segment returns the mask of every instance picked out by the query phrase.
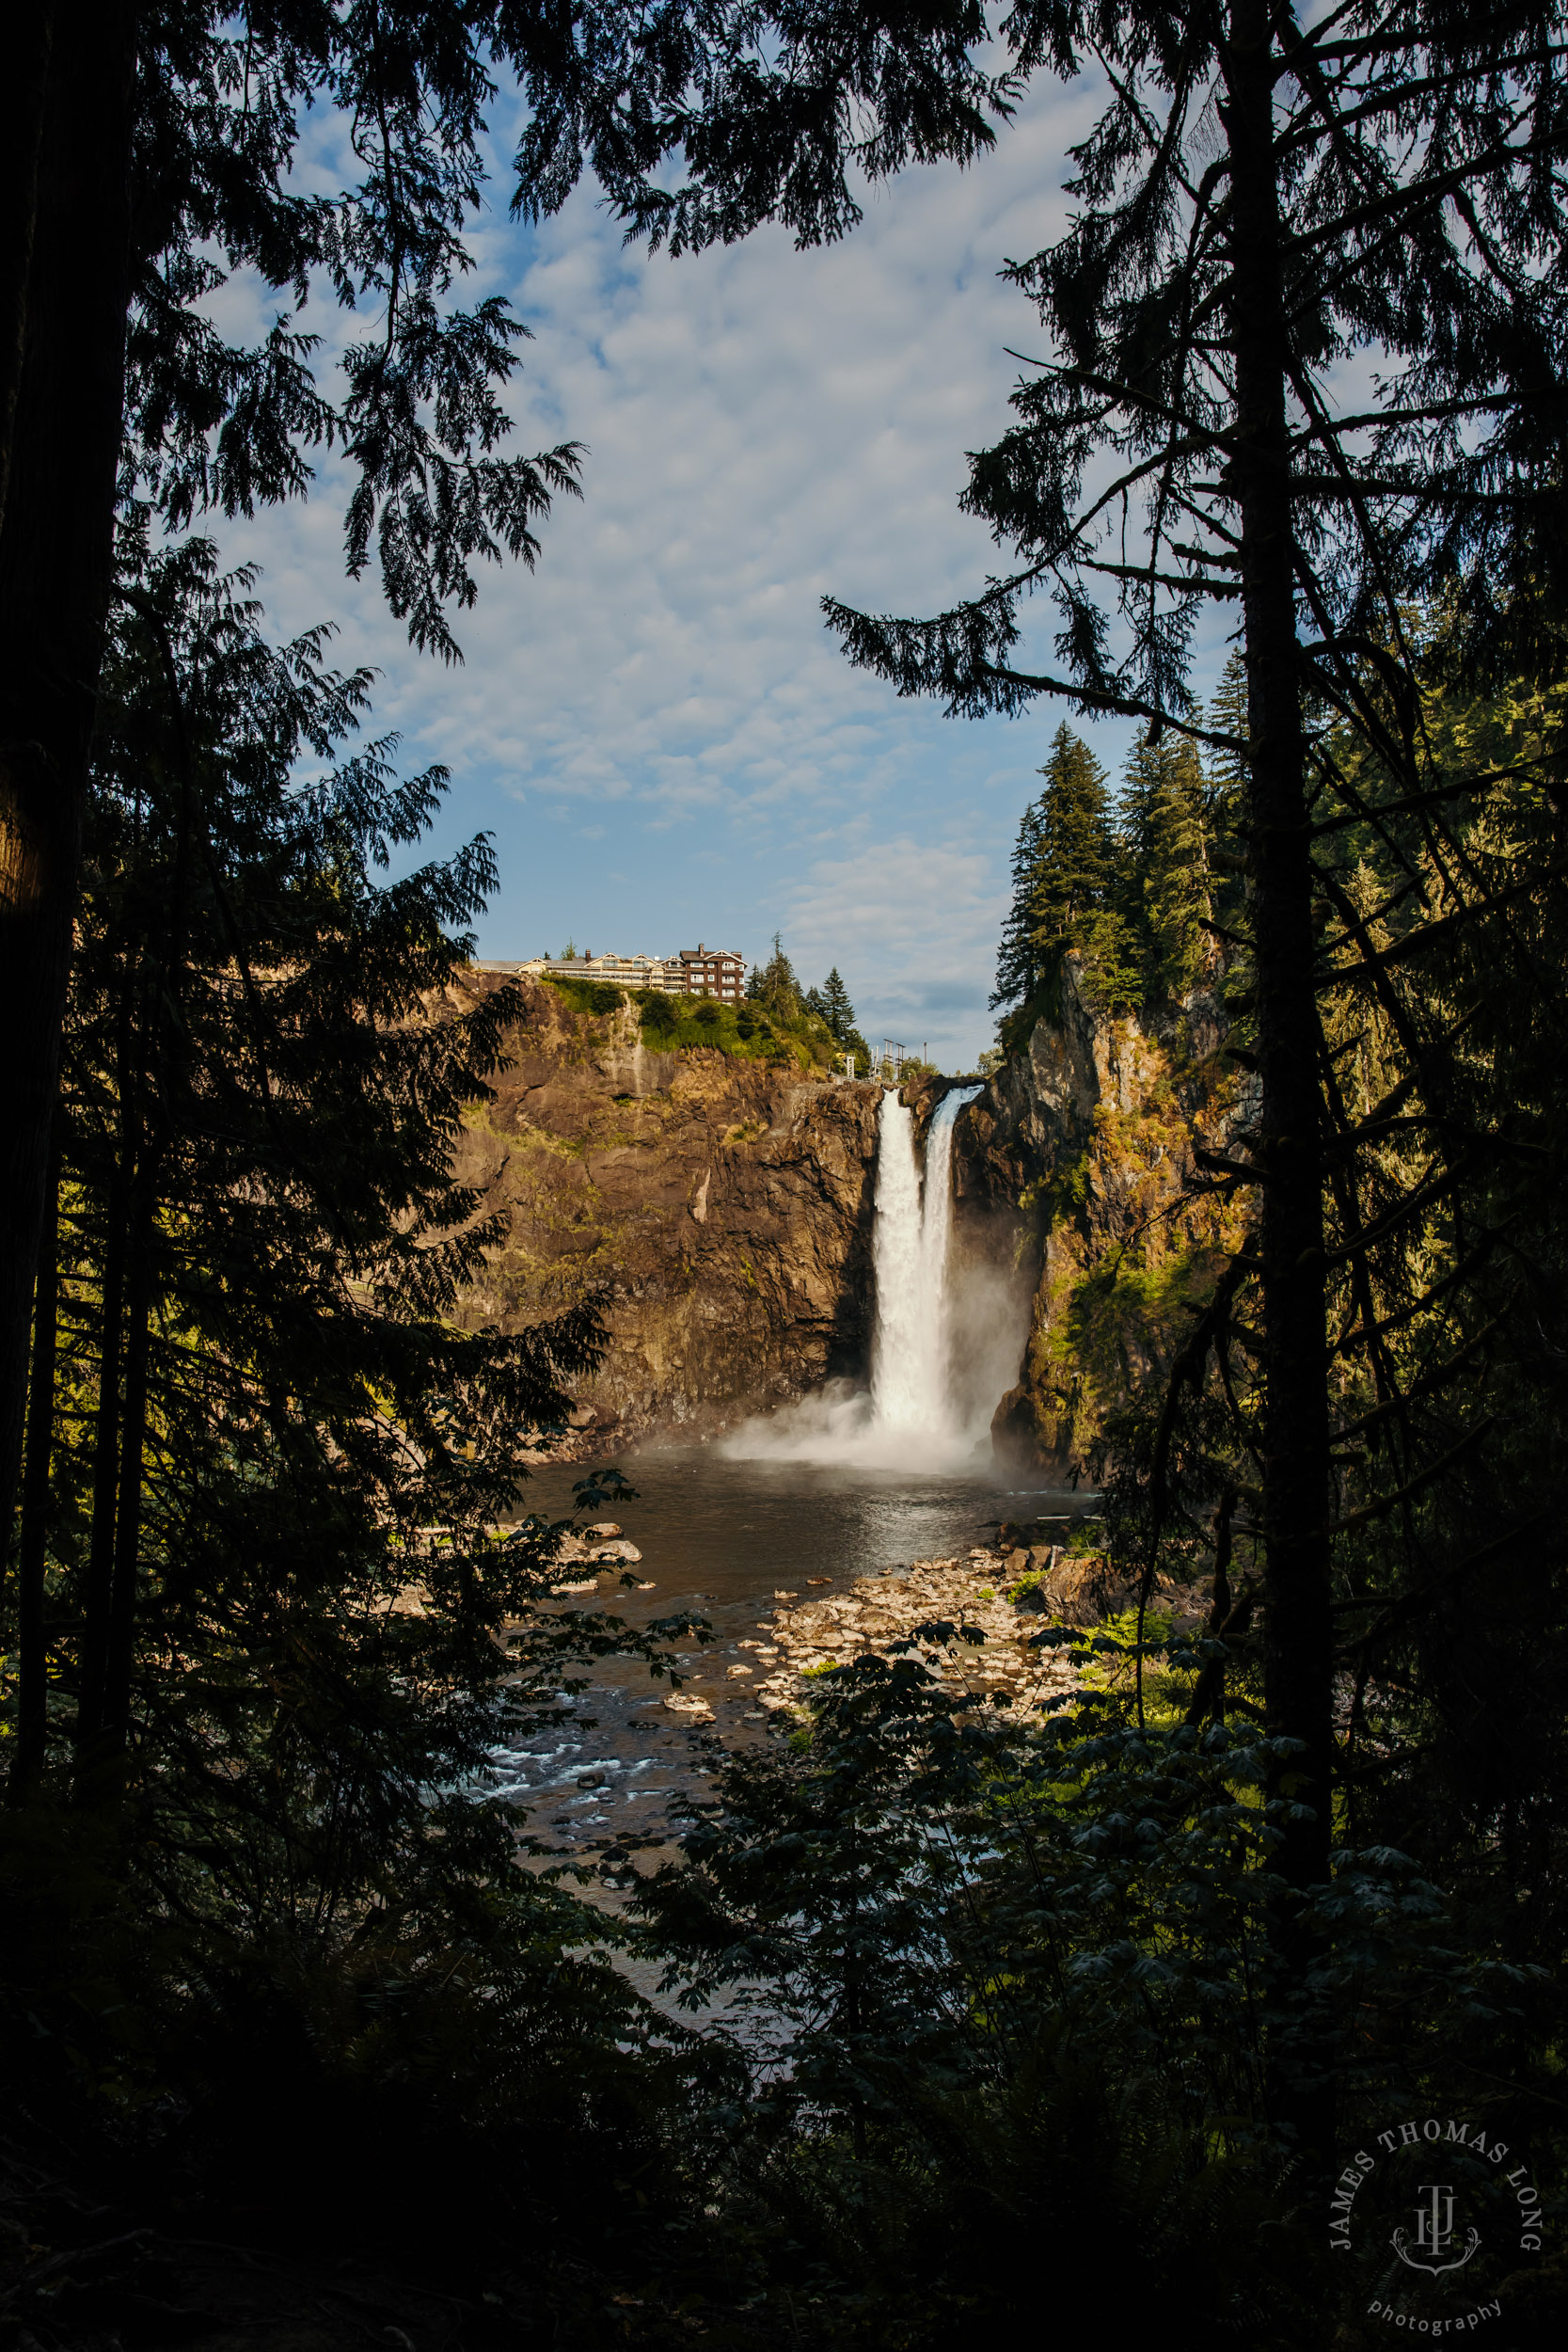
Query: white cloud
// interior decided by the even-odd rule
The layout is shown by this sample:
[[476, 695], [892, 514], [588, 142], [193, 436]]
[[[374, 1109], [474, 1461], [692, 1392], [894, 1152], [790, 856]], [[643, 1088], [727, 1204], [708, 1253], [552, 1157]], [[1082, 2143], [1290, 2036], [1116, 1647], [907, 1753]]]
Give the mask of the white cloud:
[[449, 838], [483, 824], [496, 830], [504, 882], [482, 937], [489, 953], [521, 952], [566, 931], [657, 948], [721, 937], [760, 953], [776, 927], [808, 979], [838, 963], [869, 1034], [888, 1031], [963, 1066], [990, 1034], [986, 1009], [1011, 838], [1057, 713], [965, 726], [851, 670], [821, 625], [823, 593], [874, 609], [926, 612], [974, 588], [1000, 560], [982, 527], [957, 512], [966, 453], [997, 437], [1016, 369], [1005, 353], [1037, 342], [1032, 310], [995, 276], [1005, 257], [1036, 251], [1064, 222], [1065, 150], [1087, 121], [1087, 96], [1041, 85], [975, 169], [915, 172], [868, 197], [864, 225], [840, 247], [798, 255], [781, 232], [679, 262], [626, 248], [586, 189], [538, 233], [488, 216], [479, 240], [480, 290], [504, 289], [534, 330], [514, 393], [519, 448], [573, 437], [588, 445], [583, 504], [563, 501], [544, 529], [539, 572], [489, 572], [458, 628], [467, 662], [455, 671], [412, 655], [374, 588], [341, 579], [341, 482], [325, 468], [320, 497], [227, 536], [267, 566], [263, 591], [282, 625], [336, 614], [346, 656], [382, 669], [375, 724], [401, 727], [411, 761], [445, 760], [454, 774]]

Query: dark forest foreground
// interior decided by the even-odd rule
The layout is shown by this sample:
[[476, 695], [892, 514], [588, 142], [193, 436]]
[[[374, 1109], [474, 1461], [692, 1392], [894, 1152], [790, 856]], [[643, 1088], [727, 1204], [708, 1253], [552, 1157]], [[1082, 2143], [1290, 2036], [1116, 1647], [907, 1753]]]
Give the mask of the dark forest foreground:
[[[999, 27], [973, 8], [333, 8], [47, 4], [27, 11], [0, 82], [0, 1499], [6, 1522], [6, 1770], [0, 1851], [14, 2341], [256, 2340], [233, 2317], [195, 2318], [182, 2230], [338, 2338], [948, 2345], [1040, 2325], [1054, 2263], [1091, 2280], [1124, 2333], [1348, 2345], [1491, 2301], [1497, 2344], [1560, 2339], [1562, 2184], [1565, 454], [1562, 8], [1021, 6]], [[578, 1954], [591, 1915], [515, 1865], [514, 1824], [481, 1801], [486, 1759], [629, 1635], [546, 1607], [552, 1532], [508, 1525], [527, 1439], [561, 1425], [601, 1335], [591, 1306], [508, 1335], [462, 1329], [451, 1312], [499, 1235], [450, 1173], [464, 1106], [483, 1100], [513, 1007], [503, 991], [446, 1022], [430, 1010], [492, 882], [487, 845], [414, 866], [439, 774], [404, 782], [389, 742], [354, 746], [369, 682], [332, 671], [324, 635], [267, 643], [246, 580], [185, 534], [307, 489], [312, 451], [350, 462], [345, 555], [377, 565], [415, 644], [452, 654], [483, 563], [534, 558], [550, 499], [572, 494], [584, 453], [501, 453], [521, 322], [496, 297], [463, 307], [493, 96], [526, 100], [516, 207], [538, 216], [593, 168], [621, 218], [679, 254], [779, 219], [805, 243], [851, 230], [863, 178], [1004, 136], [1030, 75], [1087, 77], [1100, 117], [1070, 158], [1065, 233], [1010, 268], [1041, 352], [967, 484], [1010, 569], [933, 619], [828, 605], [855, 660], [958, 713], [1022, 712], [1041, 696], [1136, 719], [1147, 756], [1146, 869], [1079, 888], [1082, 790], [1040, 814], [1073, 818], [1024, 894], [1004, 979], [1047, 998], [1069, 954], [1115, 1004], [1198, 936], [1215, 945], [1247, 1110], [1200, 1164], [1215, 1253], [1180, 1331], [1101, 1437], [1110, 1536], [1141, 1594], [1132, 1683], [1047, 1715], [934, 1706], [913, 1659], [830, 1676], [805, 1743], [736, 1769], [684, 1861], [643, 1895], [643, 1927], [700, 1997], [705, 1985], [757, 1986], [788, 2070], [690, 2039]], [[306, 106], [341, 116], [356, 183], [337, 198], [292, 177]], [[1161, 1576], [1208, 1580], [1212, 1607], [1184, 1654], [1151, 1635]], [[333, 381], [318, 383], [308, 296], [355, 306], [368, 322]], [[1190, 661], [1200, 623], [1234, 616], [1228, 711], [1205, 712]], [[228, 344], [214, 298], [232, 273], [277, 294], [255, 348]], [[406, 2319], [326, 2288], [348, 2251], [411, 2303]]]

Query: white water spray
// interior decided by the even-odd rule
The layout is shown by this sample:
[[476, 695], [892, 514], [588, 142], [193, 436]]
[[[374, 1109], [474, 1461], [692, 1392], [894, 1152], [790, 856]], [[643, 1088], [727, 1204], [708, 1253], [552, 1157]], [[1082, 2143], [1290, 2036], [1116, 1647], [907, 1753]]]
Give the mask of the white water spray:
[[960, 1109], [981, 1090], [975, 1087], [949, 1091], [936, 1108], [927, 1136], [924, 1187], [915, 1164], [912, 1112], [892, 1092], [884, 1094], [880, 1111], [873, 1248], [877, 1306], [873, 1356], [871, 1429], [891, 1436], [926, 1436], [946, 1450], [962, 1435], [951, 1381], [951, 1341], [947, 1273], [952, 1216], [951, 1168], [954, 1125]]
[[991, 1397], [981, 1399], [978, 1422], [955, 1390], [950, 1260], [953, 1130], [959, 1111], [982, 1090], [975, 1086], [950, 1090], [936, 1107], [927, 1137], [924, 1181], [915, 1152], [913, 1114], [892, 1089], [884, 1093], [879, 1112], [873, 1246], [876, 1306], [870, 1393], [847, 1391], [845, 1383], [772, 1415], [750, 1422], [721, 1444], [731, 1457], [812, 1461], [940, 1472], [966, 1466], [987, 1436]]

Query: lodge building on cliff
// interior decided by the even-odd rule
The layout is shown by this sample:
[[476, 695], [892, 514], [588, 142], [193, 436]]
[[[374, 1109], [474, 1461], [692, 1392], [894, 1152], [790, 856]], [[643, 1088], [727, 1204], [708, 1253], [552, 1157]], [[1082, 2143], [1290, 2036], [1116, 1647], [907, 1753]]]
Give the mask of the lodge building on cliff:
[[682, 949], [671, 957], [626, 956], [610, 953], [594, 956], [589, 950], [573, 957], [542, 956], [518, 961], [488, 961], [483, 968], [523, 973], [546, 978], [558, 977], [608, 982], [624, 988], [657, 988], [668, 993], [712, 997], [727, 1002], [739, 1002], [744, 993], [747, 966], [738, 951], [710, 948], [701, 941], [696, 948]]

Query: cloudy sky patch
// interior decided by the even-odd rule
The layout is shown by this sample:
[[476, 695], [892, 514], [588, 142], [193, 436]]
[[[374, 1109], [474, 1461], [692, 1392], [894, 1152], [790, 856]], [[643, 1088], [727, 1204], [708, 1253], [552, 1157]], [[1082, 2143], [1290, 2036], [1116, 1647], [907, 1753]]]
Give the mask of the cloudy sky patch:
[[[662, 953], [701, 939], [762, 954], [777, 930], [808, 981], [839, 965], [868, 1037], [925, 1042], [948, 1068], [969, 1067], [994, 1025], [987, 1008], [1013, 833], [1060, 713], [1044, 706], [1016, 722], [953, 723], [849, 667], [821, 624], [824, 593], [876, 611], [934, 612], [1005, 564], [982, 526], [957, 511], [967, 452], [997, 437], [1017, 368], [1006, 350], [1038, 347], [1034, 311], [996, 277], [1005, 258], [1033, 253], [1065, 223], [1065, 151], [1088, 121], [1087, 96], [1041, 84], [977, 167], [916, 171], [867, 197], [865, 223], [839, 247], [800, 255], [781, 231], [679, 262], [626, 247], [588, 188], [537, 232], [488, 215], [478, 236], [478, 291], [504, 290], [533, 330], [512, 397], [519, 449], [573, 437], [586, 444], [583, 501], [562, 501], [544, 527], [539, 569], [484, 570], [478, 609], [458, 618], [461, 668], [413, 654], [372, 580], [342, 578], [342, 479], [325, 464], [313, 500], [225, 534], [229, 551], [259, 558], [275, 627], [338, 619], [342, 657], [379, 668], [374, 725], [399, 727], [409, 765], [443, 760], [453, 772], [443, 842], [483, 827], [495, 833], [503, 882], [481, 930], [481, 952], [501, 958], [578, 945]], [[1101, 756], [1118, 765], [1127, 730], [1098, 729]], [[341, 333], [324, 309], [309, 324]]]

